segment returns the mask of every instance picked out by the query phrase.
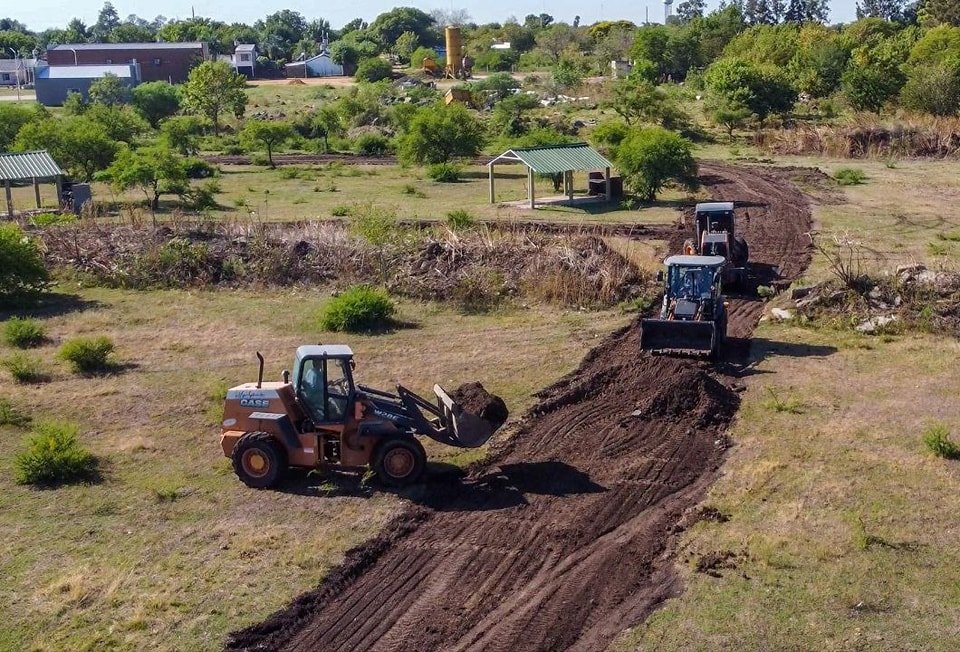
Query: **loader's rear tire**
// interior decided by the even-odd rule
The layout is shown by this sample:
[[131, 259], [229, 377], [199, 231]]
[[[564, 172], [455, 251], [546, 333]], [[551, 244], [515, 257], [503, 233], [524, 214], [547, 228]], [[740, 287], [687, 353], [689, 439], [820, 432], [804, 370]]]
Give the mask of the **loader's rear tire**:
[[374, 455], [373, 469], [382, 483], [389, 486], [396, 487], [408, 486], [418, 481], [424, 472], [426, 464], [426, 454], [420, 442], [412, 438], [391, 438], [384, 441], [379, 445]]
[[271, 434], [262, 432], [253, 432], [245, 435], [238, 441], [231, 456], [235, 472], [239, 479], [250, 487], [259, 489], [270, 488], [274, 486], [281, 480], [287, 469], [287, 462], [285, 453]]

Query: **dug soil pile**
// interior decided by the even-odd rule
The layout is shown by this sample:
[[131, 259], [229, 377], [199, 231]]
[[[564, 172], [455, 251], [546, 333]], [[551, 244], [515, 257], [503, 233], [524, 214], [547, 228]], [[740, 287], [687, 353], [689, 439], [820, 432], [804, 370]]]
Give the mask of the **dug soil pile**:
[[[737, 366], [641, 354], [637, 321], [588, 353], [579, 368], [539, 394], [540, 401], [522, 422], [517, 434], [452, 490], [427, 487], [432, 503], [412, 506], [377, 538], [352, 552], [324, 583], [266, 621], [233, 635], [227, 643], [231, 650], [445, 650], [504, 651], [602, 650], [624, 629], [634, 625], [681, 588], [670, 555], [676, 534], [691, 522], [691, 508], [701, 500], [723, 461], [727, 428], [738, 406], [738, 395], [720, 370]], [[809, 261], [810, 214], [806, 198], [789, 181], [789, 171], [702, 164], [700, 177], [715, 199], [749, 203], [750, 224], [737, 224], [749, 242], [752, 258], [793, 278]], [[763, 306], [756, 297], [730, 299], [729, 334], [733, 341], [749, 337]], [[743, 344], [732, 355], [747, 352]]]
[[478, 416], [490, 424], [493, 431], [497, 430], [507, 421], [509, 414], [507, 407], [503, 399], [498, 396], [490, 394], [479, 382], [463, 383], [450, 395], [465, 411]]

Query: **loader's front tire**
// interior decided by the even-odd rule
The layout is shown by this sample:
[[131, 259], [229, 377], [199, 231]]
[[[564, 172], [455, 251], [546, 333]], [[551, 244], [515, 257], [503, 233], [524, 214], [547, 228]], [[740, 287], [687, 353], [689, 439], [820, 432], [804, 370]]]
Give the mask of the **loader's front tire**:
[[426, 464], [426, 454], [420, 442], [412, 438], [391, 438], [384, 441], [377, 447], [373, 462], [373, 469], [380, 481], [389, 486], [396, 487], [403, 487], [417, 482], [423, 474]]
[[276, 485], [284, 475], [287, 466], [286, 455], [270, 433], [254, 432], [245, 435], [240, 439], [234, 448], [232, 455], [233, 467], [238, 478], [248, 486], [259, 489], [270, 488]]

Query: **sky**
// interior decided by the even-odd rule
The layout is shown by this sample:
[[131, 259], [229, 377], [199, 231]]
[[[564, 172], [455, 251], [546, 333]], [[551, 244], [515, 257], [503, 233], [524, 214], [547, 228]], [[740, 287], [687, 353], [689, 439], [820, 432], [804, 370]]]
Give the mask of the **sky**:
[[[626, 19], [638, 24], [644, 21], [648, 9], [650, 22], [663, 22], [664, 8], [660, 1], [640, 2], [633, 0], [596, 0], [591, 3], [574, 0], [490, 0], [480, 3], [452, 2], [448, 0], [370, 0], [341, 4], [337, 2], [324, 4], [302, 0], [169, 0], [159, 3], [154, 0], [112, 0], [121, 19], [133, 13], [150, 20], [159, 14], [169, 18], [189, 18], [192, 9], [200, 16], [206, 16], [229, 23], [240, 22], [251, 24], [256, 20], [281, 9], [297, 10], [308, 19], [325, 18], [335, 29], [357, 17], [370, 21], [379, 14], [396, 6], [414, 6], [427, 11], [437, 8], [465, 8], [475, 23], [502, 22], [511, 15], [522, 21], [525, 15], [546, 12], [557, 20], [572, 23], [576, 15], [580, 15], [582, 25], [602, 20]], [[32, 0], [28, 2], [11, 3], [0, 9], [0, 16], [7, 16], [25, 23], [30, 29], [38, 31], [53, 27], [64, 27], [71, 18], [78, 17], [89, 25], [95, 22], [104, 0], [74, 0], [68, 4], [60, 0]], [[832, 0], [830, 22], [848, 22], [855, 19], [855, 0]], [[720, 0], [708, 0], [708, 10], [715, 8]], [[674, 0], [674, 6], [684, 0]]]

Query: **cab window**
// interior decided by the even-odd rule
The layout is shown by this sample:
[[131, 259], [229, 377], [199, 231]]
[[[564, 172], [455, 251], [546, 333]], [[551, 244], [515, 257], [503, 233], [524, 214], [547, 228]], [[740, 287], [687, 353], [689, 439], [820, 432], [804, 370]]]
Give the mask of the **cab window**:
[[328, 423], [341, 422], [347, 416], [352, 386], [347, 361], [340, 359], [307, 358], [302, 364], [298, 390], [299, 396], [307, 412], [315, 423]]
[[326, 421], [326, 412], [324, 408], [325, 380], [323, 359], [307, 359], [302, 362], [298, 391], [301, 400], [304, 404], [305, 410], [316, 423]]
[[326, 378], [327, 390], [327, 409], [328, 421], [341, 421], [346, 417], [350, 391], [350, 378], [347, 366], [347, 361], [342, 359], [328, 359], [327, 364], [327, 374]]

